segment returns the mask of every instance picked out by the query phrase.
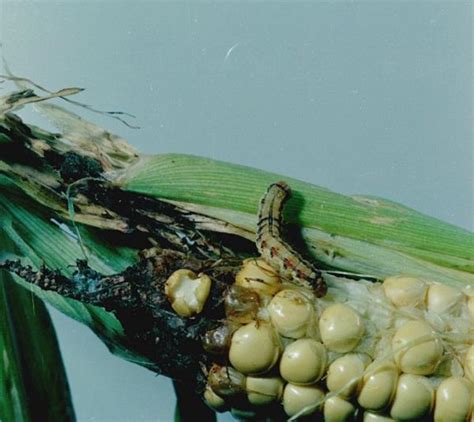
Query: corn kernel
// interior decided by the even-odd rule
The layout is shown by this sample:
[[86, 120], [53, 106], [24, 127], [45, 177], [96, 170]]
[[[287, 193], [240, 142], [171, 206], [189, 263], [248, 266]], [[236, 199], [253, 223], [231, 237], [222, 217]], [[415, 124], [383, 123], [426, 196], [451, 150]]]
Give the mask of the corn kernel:
[[358, 402], [363, 408], [373, 410], [380, 410], [386, 407], [391, 401], [394, 395], [397, 384], [399, 373], [398, 369], [394, 363], [388, 361], [383, 363], [377, 362], [373, 362], [367, 367], [366, 372], [362, 380], [362, 386], [358, 396]]
[[334, 396], [327, 399], [324, 404], [324, 422], [343, 422], [351, 419], [355, 415], [356, 409], [354, 405], [350, 402], [343, 399], [337, 396]]
[[442, 344], [428, 324], [422, 321], [410, 321], [402, 325], [395, 334], [392, 340], [392, 347], [395, 353], [395, 360], [400, 369], [406, 373], [421, 375], [426, 375], [433, 374], [441, 359], [443, 352]]
[[362, 380], [362, 376], [366, 367], [369, 363], [370, 359], [367, 355], [357, 354], [347, 354], [333, 361], [329, 367], [326, 381], [328, 389], [344, 398], [350, 398], [356, 391]]
[[463, 297], [463, 293], [459, 290], [445, 285], [439, 284], [432, 284], [428, 289], [426, 298], [427, 308], [429, 311], [434, 312], [440, 314], [454, 311], [462, 302]]
[[202, 311], [210, 291], [211, 283], [211, 279], [205, 274], [196, 275], [193, 271], [185, 269], [181, 269], [174, 272], [167, 280], [165, 284], [165, 293], [173, 308], [177, 314], [183, 317], [189, 317], [193, 315], [198, 314]]
[[235, 331], [232, 337], [229, 353], [229, 358], [232, 365], [239, 371], [245, 374], [258, 374], [263, 373], [271, 369], [278, 360], [280, 352], [280, 346], [273, 329], [270, 323], [253, 321], [241, 327]]
[[468, 380], [458, 377], [451, 377], [444, 380], [439, 386], [437, 390], [436, 395], [434, 418], [434, 422], [442, 422], [447, 421], [454, 422], [458, 421], [461, 422], [466, 421], [470, 413], [473, 402], [473, 397], [474, 391], [472, 385]]
[[402, 374], [399, 379], [395, 396], [390, 413], [391, 417], [397, 420], [411, 420], [423, 417], [430, 412], [433, 404], [434, 396], [434, 392], [432, 387], [424, 376], [408, 374]]
[[273, 295], [281, 289], [281, 281], [279, 276], [273, 268], [266, 263], [263, 259], [250, 258], [243, 261], [243, 265], [241, 269], [236, 275], [235, 284], [242, 287], [252, 289], [259, 293], [269, 295]]
[[342, 304], [336, 304], [328, 307], [322, 314], [320, 318], [319, 325], [322, 341], [329, 350], [342, 353], [348, 352], [354, 349], [358, 344], [365, 331], [364, 325], [362, 320], [358, 314], [349, 306]]
[[383, 285], [384, 293], [396, 307], [416, 307], [418, 304], [422, 303], [425, 295], [426, 287], [426, 283], [418, 278], [400, 275], [394, 276], [385, 279]]
[[302, 337], [306, 334], [307, 328], [313, 317], [314, 311], [312, 305], [304, 295], [296, 290], [285, 289], [281, 291], [274, 296], [268, 307], [270, 316], [272, 323], [276, 329], [282, 336], [292, 338], [298, 338]]
[[319, 387], [313, 386], [299, 386], [289, 383], [288, 383], [284, 389], [283, 398], [283, 404], [286, 414], [291, 417], [299, 414], [299, 416], [308, 415], [312, 414], [321, 409], [325, 394]]
[[283, 393], [284, 383], [280, 377], [271, 377], [267, 378], [248, 376], [246, 386], [248, 400], [251, 404], [259, 406], [262, 405], [266, 405], [280, 399]]
[[300, 385], [311, 384], [321, 379], [325, 372], [328, 361], [327, 353], [325, 347], [320, 343], [312, 339], [305, 338], [297, 340], [286, 347], [283, 353], [280, 363], [280, 372], [282, 377], [289, 382]]
[[222, 412], [228, 409], [225, 400], [221, 397], [219, 396], [211, 389], [209, 385], [207, 385], [204, 392], [204, 399], [207, 405], [215, 411], [218, 412]]

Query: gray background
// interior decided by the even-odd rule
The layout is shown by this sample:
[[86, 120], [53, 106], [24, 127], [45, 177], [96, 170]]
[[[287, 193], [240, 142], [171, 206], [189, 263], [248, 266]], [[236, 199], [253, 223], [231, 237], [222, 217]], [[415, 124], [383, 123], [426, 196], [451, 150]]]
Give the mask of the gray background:
[[[472, 6], [470, 1], [234, 2], [141, 2], [131, 1], [56, 2], [0, 1], [0, 33], [3, 54], [14, 72], [53, 89], [76, 85], [88, 89], [76, 98], [102, 109], [127, 111], [136, 115], [140, 130], [131, 130], [112, 120], [80, 110], [80, 114], [122, 135], [140, 150], [147, 153], [174, 152], [191, 153], [253, 166], [309, 181], [343, 193], [365, 193], [389, 198], [446, 221], [473, 230], [472, 60]], [[77, 415], [82, 421], [172, 420], [174, 401], [168, 380], [111, 356], [87, 329], [53, 311], [73, 394]]]

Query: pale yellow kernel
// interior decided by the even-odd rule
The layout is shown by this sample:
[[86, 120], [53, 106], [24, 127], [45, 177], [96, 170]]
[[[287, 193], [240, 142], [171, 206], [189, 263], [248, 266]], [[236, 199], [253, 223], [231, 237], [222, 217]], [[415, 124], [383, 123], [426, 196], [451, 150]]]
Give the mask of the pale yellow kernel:
[[423, 417], [431, 411], [434, 399], [434, 390], [425, 377], [417, 375], [407, 374], [402, 374], [399, 379], [395, 395], [390, 413], [391, 417], [397, 420], [411, 420]]
[[327, 352], [324, 346], [320, 342], [306, 338], [297, 340], [286, 347], [281, 358], [280, 365], [280, 373], [283, 378], [289, 382], [302, 385], [311, 384], [321, 379], [325, 372], [328, 362]]
[[328, 389], [333, 392], [344, 398], [349, 398], [355, 394], [358, 387], [362, 381], [362, 376], [366, 367], [370, 363], [370, 359], [367, 355], [352, 353], [354, 354], [347, 354], [333, 361], [329, 367], [326, 381]]
[[253, 321], [243, 326], [236, 330], [232, 337], [229, 353], [229, 358], [233, 367], [245, 374], [260, 374], [268, 371], [274, 366], [278, 359], [280, 351], [280, 345], [273, 328], [269, 323], [260, 321]]
[[313, 414], [314, 413], [321, 409], [325, 394], [318, 386], [300, 386], [289, 383], [285, 387], [283, 395], [283, 404], [286, 414], [291, 417], [297, 415], [301, 416]]
[[399, 374], [399, 370], [393, 362], [388, 361], [386, 362], [372, 362], [367, 368], [361, 384], [361, 388], [358, 397], [358, 402], [363, 408], [373, 410], [380, 410], [386, 407], [391, 401], [395, 393]]
[[371, 412], [365, 412], [363, 418], [363, 422], [390, 422], [395, 420], [393, 419], [388, 416]]
[[463, 293], [459, 290], [452, 287], [441, 284], [434, 283], [429, 286], [426, 298], [426, 304], [428, 311], [440, 314], [447, 312], [451, 312], [455, 310], [459, 307], [462, 302], [464, 297]]
[[280, 377], [268, 377], [268, 378], [248, 376], [246, 387], [248, 400], [251, 404], [259, 406], [268, 404], [280, 399], [283, 393], [284, 383]]
[[413, 277], [399, 275], [397, 276], [393, 276], [386, 279], [383, 284], [384, 293], [395, 306], [400, 307], [414, 307], [423, 302], [426, 289], [426, 284], [423, 280]]
[[342, 304], [336, 304], [327, 308], [322, 314], [320, 318], [319, 325], [322, 341], [329, 350], [342, 353], [348, 352], [354, 349], [358, 344], [364, 333], [365, 329], [364, 324], [360, 316], [349, 306]]
[[262, 259], [258, 258], [250, 258], [243, 261], [243, 265], [241, 269], [236, 275], [235, 284], [239, 285], [239, 286], [255, 290], [260, 294], [273, 295], [281, 289], [281, 281], [279, 276], [275, 270]]
[[183, 317], [189, 317], [201, 312], [209, 295], [211, 286], [211, 279], [205, 274], [196, 275], [193, 271], [185, 269], [181, 269], [174, 272], [167, 280], [165, 284], [165, 293], [172, 307], [177, 314]]
[[228, 409], [225, 400], [221, 397], [216, 394], [210, 387], [208, 384], [205, 389], [204, 394], [204, 398], [205, 402], [209, 407], [218, 412], [222, 412]]
[[327, 399], [324, 404], [324, 422], [342, 422], [347, 421], [352, 419], [355, 414], [356, 410], [355, 406], [350, 402], [343, 399], [337, 396], [334, 396]]
[[313, 306], [304, 295], [296, 290], [286, 289], [276, 294], [271, 301], [268, 307], [269, 312], [272, 323], [276, 329], [282, 336], [292, 338], [299, 338], [305, 335], [309, 324], [312, 320], [314, 312]]
[[471, 345], [468, 349], [464, 358], [464, 372], [467, 379], [474, 383], [474, 345]]
[[428, 375], [434, 373], [440, 361], [443, 354], [443, 349], [441, 341], [437, 338], [434, 332], [428, 324], [422, 321], [409, 321], [399, 328], [392, 339], [392, 347], [395, 354], [395, 360], [400, 369], [406, 373], [421, 375]]
[[461, 422], [466, 421], [470, 413], [473, 402], [473, 396], [474, 392], [472, 384], [466, 379], [458, 377], [451, 377], [444, 380], [439, 386], [436, 392], [434, 419], [435, 422], [443, 422], [447, 421], [454, 422]]

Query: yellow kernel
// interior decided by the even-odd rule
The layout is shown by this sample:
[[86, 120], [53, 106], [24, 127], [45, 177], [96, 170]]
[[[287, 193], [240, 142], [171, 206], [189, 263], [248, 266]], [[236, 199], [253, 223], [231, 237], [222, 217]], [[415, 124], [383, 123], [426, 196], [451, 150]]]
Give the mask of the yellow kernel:
[[280, 363], [280, 373], [283, 378], [289, 382], [300, 385], [311, 384], [321, 379], [325, 372], [328, 361], [327, 353], [325, 347], [319, 342], [312, 339], [307, 338], [297, 340], [286, 347], [283, 353]]
[[434, 396], [434, 392], [432, 387], [426, 378], [422, 376], [409, 374], [402, 374], [399, 379], [395, 396], [390, 413], [391, 417], [397, 420], [411, 420], [423, 417], [430, 412], [433, 404]]
[[395, 306], [400, 307], [414, 307], [423, 302], [426, 289], [426, 284], [423, 280], [413, 277], [399, 275], [397, 276], [393, 276], [386, 279], [383, 284], [384, 293]]
[[188, 317], [200, 313], [204, 306], [210, 292], [211, 280], [208, 276], [204, 274], [196, 275], [193, 271], [185, 269], [181, 269], [174, 272], [167, 280], [165, 284], [165, 293], [173, 308], [177, 314], [183, 317]]
[[363, 408], [373, 410], [380, 410], [386, 407], [392, 400], [397, 384], [399, 373], [398, 369], [393, 362], [387, 361], [389, 362], [373, 362], [367, 367], [366, 372], [362, 380], [362, 386], [358, 396], [358, 402]]
[[385, 415], [383, 415], [371, 412], [365, 412], [363, 418], [363, 422], [390, 422], [395, 420]]
[[273, 295], [281, 289], [281, 281], [279, 276], [275, 270], [262, 259], [250, 258], [243, 261], [243, 265], [241, 269], [236, 275], [235, 284], [247, 288], [252, 289], [262, 294]]
[[362, 376], [366, 367], [370, 361], [370, 359], [367, 355], [357, 354], [347, 354], [333, 361], [329, 367], [326, 381], [328, 389], [344, 398], [350, 398], [356, 391], [362, 380]]
[[352, 403], [341, 398], [337, 396], [334, 396], [327, 399], [324, 404], [324, 422], [341, 422], [351, 420], [354, 415], [356, 411], [355, 407]]
[[322, 341], [329, 350], [342, 353], [348, 352], [354, 349], [358, 344], [365, 331], [363, 322], [359, 315], [349, 306], [341, 304], [336, 304], [327, 308], [322, 314], [320, 318], [319, 325]]
[[428, 289], [426, 299], [427, 309], [432, 312], [439, 313], [451, 312], [457, 308], [462, 302], [464, 296], [462, 292], [452, 287], [441, 284], [432, 284]]
[[283, 398], [283, 404], [286, 414], [291, 417], [298, 414], [300, 416], [312, 414], [321, 409], [325, 394], [319, 387], [313, 386], [300, 386], [288, 383], [284, 389]]
[[249, 402], [254, 405], [265, 405], [280, 399], [283, 393], [284, 383], [280, 377], [271, 377], [267, 378], [248, 376], [246, 385], [247, 395]]
[[434, 422], [442, 422], [446, 421], [455, 422], [459, 421], [460, 422], [466, 421], [470, 413], [473, 402], [473, 395], [474, 393], [472, 385], [468, 380], [458, 377], [451, 377], [444, 380], [438, 387], [436, 394], [434, 417]]
[[440, 340], [436, 337], [434, 332], [428, 324], [422, 321], [409, 321], [399, 328], [392, 339], [392, 347], [395, 354], [395, 360], [400, 369], [406, 373], [421, 375], [428, 375], [434, 373], [441, 359], [443, 352], [443, 348]]
[[314, 313], [313, 307], [306, 297], [301, 293], [295, 290], [285, 289], [276, 294], [271, 301], [268, 307], [269, 312], [272, 323], [276, 329], [282, 336], [292, 338], [299, 338], [305, 336], [308, 325], [311, 321]]
[[225, 400], [221, 397], [216, 394], [210, 387], [211, 386], [206, 386], [204, 393], [204, 399], [207, 405], [214, 410], [218, 412], [222, 412], [226, 410], [227, 410], [227, 408]]
[[241, 327], [235, 331], [232, 337], [229, 353], [229, 358], [232, 365], [239, 371], [245, 374], [258, 374], [266, 372], [274, 366], [278, 359], [280, 351], [279, 342], [270, 323], [253, 321]]

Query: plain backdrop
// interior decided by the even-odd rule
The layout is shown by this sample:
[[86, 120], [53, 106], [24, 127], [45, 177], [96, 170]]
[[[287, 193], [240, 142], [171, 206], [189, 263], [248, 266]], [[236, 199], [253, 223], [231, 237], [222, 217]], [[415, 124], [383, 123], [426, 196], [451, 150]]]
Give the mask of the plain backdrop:
[[[109, 118], [77, 109], [79, 114], [119, 134], [143, 152], [151, 154], [166, 152], [191, 153], [274, 171], [349, 194], [371, 194], [391, 199], [459, 226], [473, 230], [472, 25], [473, 11], [471, 1], [282, 1], [278, 2], [184, 1], [127, 1], [0, 1], [0, 38], [3, 54], [15, 74], [30, 78], [53, 90], [76, 85], [87, 89], [76, 98], [103, 110], [121, 110], [135, 114], [139, 130], [130, 129]], [[172, 421], [175, 399], [169, 381], [137, 366], [113, 357], [93, 334], [79, 324], [53, 311], [79, 421]], [[31, 122], [39, 118], [30, 112], [24, 114]]]

